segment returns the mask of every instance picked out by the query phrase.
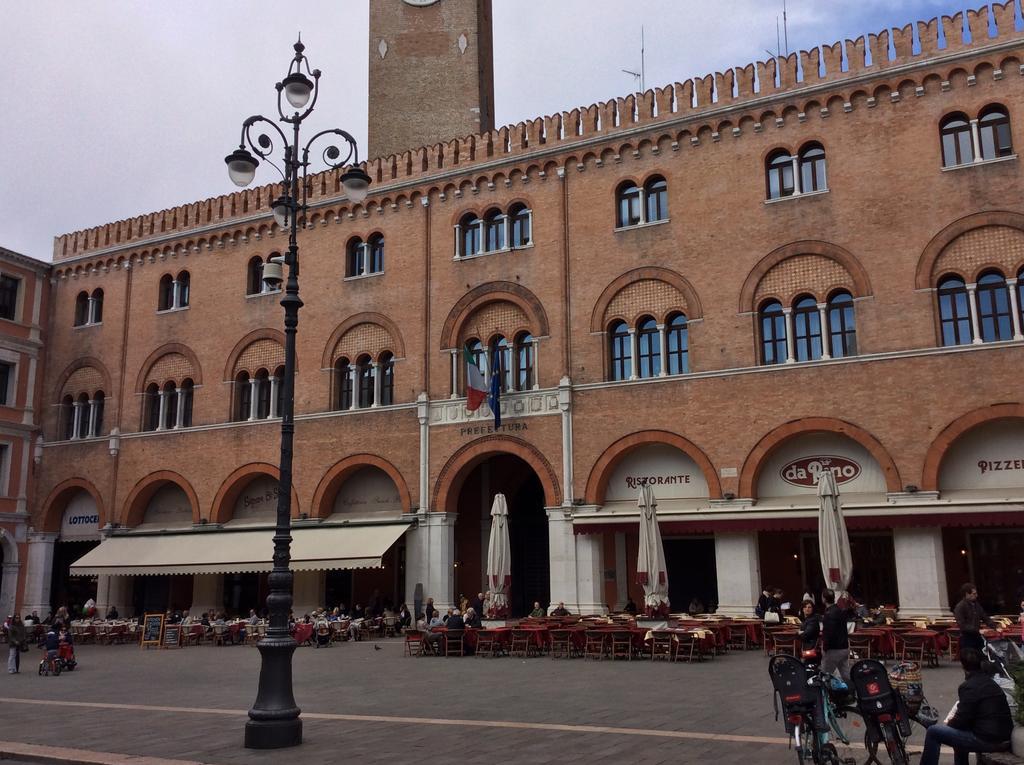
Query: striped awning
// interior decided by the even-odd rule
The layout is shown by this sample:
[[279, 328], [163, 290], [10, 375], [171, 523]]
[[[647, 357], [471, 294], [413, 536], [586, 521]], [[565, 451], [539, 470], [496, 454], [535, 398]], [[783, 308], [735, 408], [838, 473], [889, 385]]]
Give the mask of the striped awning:
[[[151, 535], [131, 534], [110, 537], [70, 566], [70, 573], [75, 576], [120, 575], [199, 574], [265, 572], [272, 570], [273, 528], [209, 531]], [[383, 556], [412, 524], [406, 523], [333, 526], [292, 529], [291, 568], [298, 571], [370, 568], [381, 568]]]

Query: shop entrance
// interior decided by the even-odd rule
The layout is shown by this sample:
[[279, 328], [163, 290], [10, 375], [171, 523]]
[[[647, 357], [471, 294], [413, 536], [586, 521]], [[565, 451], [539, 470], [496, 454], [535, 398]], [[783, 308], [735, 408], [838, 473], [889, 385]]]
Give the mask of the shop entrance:
[[70, 576], [70, 565], [98, 546], [99, 542], [91, 541], [58, 541], [54, 546], [53, 565], [51, 579], [51, 609], [55, 611], [61, 606], [66, 606], [72, 614], [80, 613], [83, 605], [90, 599], [95, 599], [97, 592], [97, 577]]
[[[697, 600], [700, 612], [713, 612], [717, 606], [718, 596], [714, 538], [668, 538], [663, 540], [668, 576], [670, 606], [673, 612], [687, 611], [692, 601]], [[643, 604], [636, 600], [638, 607], [642, 608]], [[637, 586], [641, 598], [642, 590]]]
[[1001, 531], [969, 531], [967, 535], [969, 540], [969, 559], [972, 581], [978, 588], [980, 601], [988, 613], [1007, 614], [1017, 613], [1024, 598], [1024, 568], [1021, 563], [1024, 559], [1024, 532], [1017, 530]]
[[510, 610], [513, 617], [529, 615], [535, 601], [547, 608], [550, 597], [550, 577], [547, 516], [544, 509], [545, 499], [543, 487], [534, 470], [521, 458], [504, 454], [490, 457], [472, 469], [463, 483], [458, 500], [458, 517], [456, 529], [455, 572], [456, 599], [464, 595], [470, 599], [485, 588], [487, 555], [490, 530], [490, 513], [494, 497], [498, 493], [503, 493], [508, 503], [511, 558]]
[[[190, 608], [192, 600], [194, 575], [152, 575], [135, 577], [133, 589], [133, 606], [135, 615], [147, 613], [162, 613], [168, 611], [182, 611]], [[198, 617], [199, 613], [192, 616]]]
[[[893, 540], [891, 534], [849, 534], [853, 565], [853, 574], [848, 588], [851, 595], [856, 601], [873, 608], [883, 605], [894, 605], [899, 603]], [[818, 536], [807, 535], [802, 537], [803, 592], [811, 593], [817, 598], [825, 587], [825, 583], [820, 564]], [[800, 594], [794, 593], [791, 597], [796, 598]]]

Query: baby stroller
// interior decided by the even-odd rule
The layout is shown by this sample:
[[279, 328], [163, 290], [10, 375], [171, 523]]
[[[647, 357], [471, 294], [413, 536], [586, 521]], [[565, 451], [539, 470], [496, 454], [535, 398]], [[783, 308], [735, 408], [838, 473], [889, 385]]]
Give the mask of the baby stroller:
[[58, 653], [58, 662], [60, 663], [62, 671], [73, 671], [77, 665], [77, 661], [75, 655], [73, 643], [69, 640], [62, 640], [59, 646]]
[[870, 757], [864, 765], [881, 764], [877, 756], [879, 744], [883, 742], [890, 761], [895, 765], [906, 765], [908, 761], [905, 744], [911, 733], [910, 715], [904, 698], [892, 685], [884, 665], [877, 660], [865, 659], [855, 663], [851, 669], [851, 679], [857, 695], [857, 706], [866, 724], [865, 745]]
[[331, 637], [330, 623], [325, 620], [321, 620], [316, 623], [315, 630], [315, 648], [330, 647]]

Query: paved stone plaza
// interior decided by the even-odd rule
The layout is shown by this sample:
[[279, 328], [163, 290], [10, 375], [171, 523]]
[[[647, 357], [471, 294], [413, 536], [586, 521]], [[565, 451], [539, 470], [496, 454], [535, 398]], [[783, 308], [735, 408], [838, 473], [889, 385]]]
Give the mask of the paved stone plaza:
[[[305, 739], [300, 756], [307, 762], [333, 762], [342, 754], [370, 763], [439, 757], [465, 763], [613, 762], [618, 763], [792, 763], [781, 723], [775, 721], [764, 652], [733, 653], [702, 664], [499, 658], [404, 658], [401, 641], [347, 643], [325, 649], [299, 648], [295, 661], [296, 698], [303, 711]], [[37, 651], [26, 653], [21, 675], [0, 674], [0, 740], [205, 763], [280, 763], [282, 753], [256, 752], [241, 748], [245, 711], [254, 699], [259, 663], [257, 650], [249, 647], [202, 647], [168, 651], [86, 645], [78, 648], [80, 669], [55, 678], [35, 675]], [[940, 669], [925, 670], [925, 689], [930, 701], [944, 713], [951, 705], [961, 673], [946, 661]], [[852, 748], [844, 753], [864, 762], [864, 751]], [[921, 744], [924, 732], [917, 726], [911, 743]]]

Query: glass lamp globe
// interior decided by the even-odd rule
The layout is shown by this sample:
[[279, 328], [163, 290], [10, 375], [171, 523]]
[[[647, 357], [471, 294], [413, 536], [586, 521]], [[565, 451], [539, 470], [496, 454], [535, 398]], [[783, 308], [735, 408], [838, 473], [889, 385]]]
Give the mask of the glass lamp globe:
[[298, 110], [303, 109], [308, 102], [313, 89], [313, 83], [304, 75], [299, 72], [295, 72], [287, 76], [283, 81], [284, 91], [286, 98], [291, 106]]
[[342, 175], [341, 180], [347, 197], [352, 201], [357, 203], [363, 201], [367, 196], [371, 179], [367, 173], [358, 167], [352, 167]]
[[240, 147], [225, 158], [225, 162], [227, 166], [230, 179], [236, 186], [245, 187], [252, 183], [255, 177], [258, 161], [250, 152]]

